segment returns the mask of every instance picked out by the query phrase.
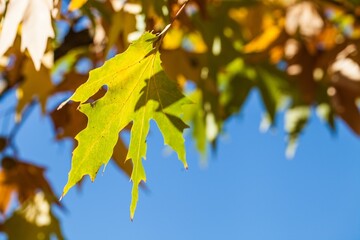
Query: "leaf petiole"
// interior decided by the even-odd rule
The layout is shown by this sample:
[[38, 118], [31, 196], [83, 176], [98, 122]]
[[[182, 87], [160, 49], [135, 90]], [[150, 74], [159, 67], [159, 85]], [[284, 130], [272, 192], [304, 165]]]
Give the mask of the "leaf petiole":
[[154, 43], [155, 48], [158, 49], [160, 46], [162, 42], [164, 37], [174, 22], [179, 16], [182, 13], [186, 6], [190, 1], [191, 0], [185, 0], [187, 1], [183, 2], [180, 8], [177, 12], [176, 14], [169, 24], [165, 26], [165, 27], [157, 36], [159, 37]]

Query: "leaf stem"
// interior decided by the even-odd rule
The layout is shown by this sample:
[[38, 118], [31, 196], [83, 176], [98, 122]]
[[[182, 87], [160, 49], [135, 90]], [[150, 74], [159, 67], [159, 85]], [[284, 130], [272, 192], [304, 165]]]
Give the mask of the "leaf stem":
[[180, 8], [175, 15], [171, 21], [158, 35], [159, 39], [156, 42], [156, 48], [158, 48], [161, 44], [164, 37], [174, 22], [184, 10], [186, 6], [191, 0], [186, 0], [181, 6]]
[[182, 5], [178, 11], [177, 12], [175, 16], [172, 20], [170, 24], [172, 24], [178, 17], [183, 11], [188, 3], [190, 2], [190, 0], [186, 0]]

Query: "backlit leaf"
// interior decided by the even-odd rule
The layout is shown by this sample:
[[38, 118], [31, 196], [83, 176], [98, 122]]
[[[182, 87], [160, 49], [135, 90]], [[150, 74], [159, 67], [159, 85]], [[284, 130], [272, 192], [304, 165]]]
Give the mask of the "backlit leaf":
[[[178, 89], [175, 83], [167, 78], [161, 66], [160, 54], [153, 45], [159, 38], [150, 33], [145, 33], [124, 52], [107, 61], [103, 66], [91, 72], [88, 81], [77, 89], [73, 96], [69, 100], [80, 102], [79, 110], [88, 116], [88, 126], [75, 137], [79, 144], [73, 153], [72, 165], [67, 183], [64, 188], [63, 196], [85, 175], [89, 175], [93, 181], [101, 165], [107, 164], [113, 153], [114, 147], [119, 137], [119, 132], [132, 122], [130, 145], [127, 159], [131, 159], [133, 164], [133, 171], [130, 179], [133, 181], [132, 200], [130, 208], [130, 217], [133, 218], [138, 198], [138, 186], [141, 181], [146, 181], [145, 171], [141, 160], [146, 157], [146, 141], [151, 119], [155, 120], [163, 135], [165, 143], [173, 148], [177, 153], [179, 158], [187, 169], [185, 153], [184, 140], [182, 133], [187, 126], [180, 118], [182, 114], [182, 105], [190, 102]], [[97, 91], [106, 85], [108, 89], [104, 97], [92, 103], [86, 103]]]
[[[87, 124], [87, 120], [86, 116], [81, 113], [77, 110], [77, 103], [69, 103], [59, 110], [55, 110], [50, 113], [51, 119], [52, 119], [57, 140], [61, 140], [67, 138], [73, 139], [79, 132], [85, 128]], [[114, 152], [112, 158], [117, 167], [118, 167], [128, 176], [130, 176], [132, 171], [132, 165], [129, 161], [125, 161], [128, 150], [127, 148], [120, 138], [119, 139], [114, 149]]]
[[286, 151], [286, 157], [290, 159], [294, 156], [296, 149], [299, 135], [303, 130], [307, 123], [310, 116], [310, 109], [308, 106], [304, 105], [298, 105], [292, 107], [288, 109], [285, 115], [285, 129], [288, 134], [288, 145]]
[[16, 110], [16, 119], [21, 121], [21, 115], [26, 106], [32, 102], [33, 100], [37, 99], [41, 105], [43, 114], [45, 110], [47, 99], [53, 87], [50, 74], [50, 70], [43, 65], [42, 64], [38, 72], [33, 64], [28, 58], [23, 65], [23, 75], [25, 78], [24, 83], [20, 84], [17, 90], [18, 104]]
[[70, 4], [69, 5], [69, 11], [73, 11], [78, 9], [84, 5], [87, 1], [88, 0], [71, 0]]
[[51, 208], [51, 204], [48, 200], [43, 192], [39, 192], [27, 201], [18, 209], [5, 221], [3, 226], [3, 230], [8, 236], [10, 240], [14, 239], [29, 240], [47, 240], [54, 239], [63, 240], [64, 238], [62, 234], [60, 224], [57, 218], [53, 213]]
[[271, 26], [259, 36], [246, 45], [244, 47], [244, 52], [247, 53], [260, 52], [266, 50], [280, 35], [282, 30], [281, 27], [277, 26]]
[[21, 50], [24, 51], [27, 49], [34, 63], [36, 70], [40, 69], [42, 59], [45, 53], [48, 38], [54, 38], [55, 34], [52, 25], [51, 12], [54, 6], [52, 0], [10, 0], [7, 9], [0, 35], [0, 56], [4, 54], [13, 44], [18, 30], [19, 25], [21, 22], [21, 34], [22, 38], [21, 43]]

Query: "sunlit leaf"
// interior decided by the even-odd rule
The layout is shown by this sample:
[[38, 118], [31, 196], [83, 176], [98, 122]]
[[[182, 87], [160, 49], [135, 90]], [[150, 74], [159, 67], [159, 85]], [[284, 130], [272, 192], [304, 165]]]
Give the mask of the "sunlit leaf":
[[87, 1], [88, 0], [71, 0], [71, 1], [68, 8], [70, 10], [68, 11], [73, 11], [78, 9], [84, 5]]
[[305, 126], [306, 125], [310, 115], [310, 109], [308, 106], [304, 105], [298, 105], [300, 106], [295, 106], [287, 110], [285, 116], [285, 129], [288, 134], [288, 145], [286, 150], [286, 154], [287, 158], [293, 158], [294, 155], [297, 147], [297, 144], [299, 135], [302, 131]]
[[55, 34], [52, 25], [51, 12], [53, 9], [53, 1], [45, 0], [10, 0], [8, 6], [0, 34], [0, 56], [4, 54], [13, 44], [16, 36], [19, 25], [21, 22], [21, 47], [22, 51], [28, 50], [36, 69], [40, 70], [41, 62], [46, 50], [48, 38], [54, 38]]
[[16, 114], [17, 120], [21, 120], [22, 111], [24, 110], [26, 106], [30, 104], [33, 100], [38, 100], [41, 105], [44, 114], [46, 110], [46, 105], [47, 99], [51, 92], [53, 85], [51, 80], [50, 71], [42, 64], [38, 72], [33, 64], [30, 60], [26, 60], [24, 64], [23, 69], [23, 76], [25, 77], [25, 81], [18, 87], [17, 91], [17, 95], [19, 100], [16, 110]]
[[[119, 132], [132, 122], [130, 146], [127, 156], [133, 162], [133, 171], [130, 178], [133, 182], [132, 199], [130, 210], [130, 217], [133, 218], [138, 198], [138, 186], [140, 182], [146, 180], [145, 171], [141, 160], [146, 157], [146, 139], [150, 126], [150, 120], [154, 119], [163, 134], [165, 143], [172, 147], [178, 154], [179, 159], [183, 162], [185, 168], [187, 168], [185, 156], [184, 140], [181, 132], [188, 126], [180, 119], [182, 105], [190, 102], [179, 91], [175, 83], [168, 79], [161, 67], [160, 55], [154, 45], [159, 38], [150, 33], [145, 33], [140, 39], [136, 41], [122, 54], [118, 55], [105, 63], [102, 67], [90, 72], [89, 80], [77, 89], [75, 93], [69, 100], [80, 102], [79, 110], [88, 116], [88, 126], [76, 136], [78, 145], [73, 154], [72, 165], [69, 175], [68, 182], [64, 188], [63, 196], [85, 175], [89, 175], [93, 181], [101, 165], [106, 164], [110, 159], [119, 136]], [[106, 95], [93, 103], [87, 103], [88, 99], [105, 85], [108, 89]]]
[[51, 203], [46, 199], [46, 195], [42, 192], [39, 192], [30, 199], [28, 200], [7, 219], [3, 225], [3, 230], [8, 236], [10, 240], [15, 240], [19, 239], [24, 240], [47, 240], [54, 239], [55, 236], [57, 240], [63, 240], [64, 238], [62, 234], [60, 224], [58, 220], [51, 210]]

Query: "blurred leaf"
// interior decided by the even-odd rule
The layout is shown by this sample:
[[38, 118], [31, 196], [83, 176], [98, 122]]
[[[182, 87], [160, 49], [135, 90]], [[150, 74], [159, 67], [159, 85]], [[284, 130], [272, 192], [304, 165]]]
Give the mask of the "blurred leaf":
[[285, 95], [288, 85], [286, 79], [282, 78], [281, 74], [275, 74], [276, 70], [269, 71], [269, 69], [257, 67], [256, 70], [258, 76], [256, 80], [257, 86], [260, 92], [262, 99], [270, 118], [270, 121], [273, 125], [275, 121], [275, 116], [277, 111], [283, 104], [286, 96]]
[[327, 103], [322, 103], [317, 106], [316, 111], [317, 115], [327, 123], [328, 123], [331, 129], [334, 130], [335, 130], [335, 125], [334, 112], [330, 105]]
[[167, 50], [175, 50], [181, 48], [183, 40], [184, 34], [183, 30], [179, 28], [174, 27], [174, 28], [169, 29], [168, 33], [165, 36], [161, 47]]
[[179, 82], [188, 80], [192, 80], [194, 82], [199, 82], [201, 79], [201, 72], [204, 65], [204, 57], [202, 54], [190, 53], [185, 51], [181, 49], [175, 50], [161, 50], [161, 58], [163, 62], [162, 65], [166, 73], [172, 80], [176, 80]]
[[254, 82], [252, 79], [248, 79], [245, 73], [246, 67], [244, 62], [241, 58], [236, 59], [227, 66], [224, 72], [220, 73], [219, 78], [219, 84], [221, 91], [220, 100], [221, 104], [224, 108], [225, 119], [226, 119], [235, 113], [238, 113], [245, 102], [251, 90], [254, 86]]
[[87, 124], [87, 120], [86, 116], [80, 113], [77, 109], [77, 107], [78, 107], [76, 103], [69, 103], [62, 108], [58, 110], [53, 110], [50, 115], [54, 124], [57, 139], [62, 139], [67, 137], [74, 138], [79, 132], [85, 128]]
[[28, 163], [22, 162], [16, 159], [8, 157], [6, 157], [1, 160], [2, 165], [2, 169], [0, 169], [0, 212], [3, 213], [7, 211], [12, 194], [16, 193], [20, 203], [23, 203], [35, 195], [35, 193], [39, 190], [43, 191], [48, 197], [49, 201], [57, 203], [57, 198], [53, 192], [48, 182], [44, 176], [45, 169]]
[[[58, 110], [53, 110], [50, 115], [54, 124], [55, 131], [57, 134], [57, 139], [60, 140], [65, 138], [69, 138], [73, 139], [77, 134], [87, 126], [87, 120], [86, 116], [77, 110], [78, 104], [72, 102], [67, 104], [62, 108]], [[132, 165], [129, 161], [125, 162], [128, 150], [120, 138], [114, 148], [112, 158], [118, 167], [128, 176], [130, 176], [132, 171]]]
[[21, 118], [21, 114], [25, 107], [31, 102], [37, 98], [40, 103], [44, 114], [46, 110], [46, 105], [47, 99], [53, 86], [51, 80], [50, 71], [43, 64], [38, 72], [33, 64], [30, 60], [26, 60], [23, 69], [23, 73], [25, 80], [17, 89], [17, 96], [19, 100], [16, 110], [17, 115], [17, 119], [20, 120]]
[[244, 47], [244, 52], [247, 53], [261, 52], [267, 50], [272, 43], [279, 37], [281, 32], [282, 32], [282, 28], [279, 26], [274, 25], [265, 30], [261, 35], [256, 38], [246, 45]]
[[287, 158], [293, 158], [294, 155], [296, 150], [299, 134], [300, 134], [307, 123], [310, 116], [310, 109], [308, 106], [304, 105], [297, 105], [299, 106], [294, 106], [287, 110], [285, 114], [285, 129], [288, 134], [288, 145], [286, 150], [286, 154]]
[[[69, 63], [71, 64], [75, 60], [79, 58], [79, 55], [84, 54], [88, 51], [87, 47], [93, 43], [93, 39], [90, 33], [89, 29], [84, 29], [80, 31], [76, 31], [72, 28], [70, 28], [70, 29], [64, 38], [64, 39], [60, 45], [55, 49], [54, 54], [54, 58], [57, 62], [58, 59], [61, 62]], [[55, 65], [55, 69], [56, 67], [58, 65]]]
[[84, 83], [85, 83], [88, 78], [88, 75], [86, 74], [81, 74], [74, 71], [70, 71], [70, 72], [64, 75], [63, 78], [62, 82], [52, 88], [52, 93], [58, 93], [70, 91], [70, 92], [74, 92], [78, 87]]
[[8, 184], [3, 183], [6, 182], [6, 178], [2, 171], [0, 173], [0, 194], [1, 192], [0, 199], [0, 213], [4, 214], [5, 213], [6, 213], [9, 208], [12, 196], [12, 195], [16, 190], [14, 185]]
[[0, 35], [0, 57], [13, 45], [20, 22], [21, 24], [21, 50], [23, 51], [27, 49], [33, 61], [36, 70], [40, 69], [42, 60], [47, 46], [48, 38], [54, 38], [55, 34], [52, 25], [51, 11], [53, 10], [53, 2], [46, 0], [10, 0], [8, 4]]
[[53, 239], [52, 236], [54, 236], [59, 240], [63, 240], [64, 238], [62, 234], [59, 222], [51, 210], [51, 202], [48, 201], [43, 193], [39, 192], [30, 199], [29, 199], [18, 209], [14, 212], [12, 216], [7, 219], [3, 225], [3, 230], [8, 236], [8, 240], [48, 240]]
[[355, 133], [360, 136], [360, 113], [357, 105], [356, 104], [356, 99], [354, 96], [347, 94], [347, 92], [341, 89], [330, 88], [331, 102], [335, 112], [342, 118], [353, 131]]
[[318, 11], [317, 7], [315, 3], [310, 1], [302, 1], [304, 2], [299, 2], [291, 6], [287, 10], [286, 17], [286, 21], [285, 28], [288, 34], [293, 35], [298, 31], [305, 37], [312, 37], [318, 35], [321, 31], [324, 26], [324, 22], [321, 16]]
[[124, 8], [123, 8], [118, 12], [117, 12], [112, 15], [112, 19], [109, 31], [107, 36], [108, 38], [107, 46], [105, 52], [108, 53], [112, 47], [116, 44], [119, 52], [122, 52], [128, 47], [129, 43], [128, 38], [129, 34], [134, 32], [137, 30], [136, 27], [136, 22], [135, 15], [131, 13], [130, 13]]
[[198, 151], [204, 155], [206, 154], [206, 146], [207, 140], [206, 135], [205, 114], [203, 108], [202, 93], [200, 90], [196, 90], [188, 96], [193, 102], [193, 104], [186, 105], [182, 108], [184, 108], [184, 121], [192, 125], [191, 126], [192, 135], [196, 143], [196, 147]]
[[112, 157], [117, 167], [123, 171], [126, 175], [130, 177], [132, 172], [133, 167], [130, 161], [126, 161], [127, 159], [128, 149], [125, 145], [123, 141], [119, 138], [114, 148], [114, 149]]
[[68, 8], [70, 10], [68, 11], [73, 11], [78, 9], [82, 7], [87, 1], [88, 0], [71, 0]]

